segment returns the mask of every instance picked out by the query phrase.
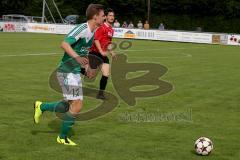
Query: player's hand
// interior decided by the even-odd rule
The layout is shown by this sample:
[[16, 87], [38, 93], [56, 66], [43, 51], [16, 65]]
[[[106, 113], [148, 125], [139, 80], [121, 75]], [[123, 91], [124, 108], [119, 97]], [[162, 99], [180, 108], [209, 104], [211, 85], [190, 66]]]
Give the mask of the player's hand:
[[100, 52], [102, 56], [107, 56], [107, 52], [106, 51], [102, 51]]
[[82, 66], [84, 66], [88, 64], [89, 62], [88, 58], [84, 57], [77, 56], [76, 58], [75, 56], [75, 59], [77, 62], [78, 63]]

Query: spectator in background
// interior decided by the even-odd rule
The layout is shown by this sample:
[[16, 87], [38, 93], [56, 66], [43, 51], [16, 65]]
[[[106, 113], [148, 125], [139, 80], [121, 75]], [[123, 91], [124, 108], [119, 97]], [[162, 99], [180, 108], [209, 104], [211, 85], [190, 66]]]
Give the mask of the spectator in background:
[[144, 29], [147, 30], [151, 27], [150, 26], [147, 20], [146, 20], [144, 25]]
[[141, 21], [140, 19], [137, 25], [138, 28], [141, 29], [143, 28], [143, 23]]
[[116, 19], [113, 25], [114, 28], [119, 28], [120, 26], [120, 24], [117, 19]]
[[160, 23], [159, 28], [159, 30], [163, 30], [161, 31], [165, 30], [165, 26], [162, 24], [164, 23]]
[[198, 32], [202, 32], [202, 28], [201, 27], [197, 27], [196, 30]]
[[127, 22], [125, 20], [122, 25], [122, 28], [127, 28], [128, 26]]
[[132, 22], [131, 20], [128, 26], [128, 28], [133, 29], [134, 28], [134, 24]]

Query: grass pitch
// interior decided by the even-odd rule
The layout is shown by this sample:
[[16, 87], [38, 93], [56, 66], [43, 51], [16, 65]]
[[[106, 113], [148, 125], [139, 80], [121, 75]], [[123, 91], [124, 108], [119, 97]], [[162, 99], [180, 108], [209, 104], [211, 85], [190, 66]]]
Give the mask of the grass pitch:
[[[239, 47], [231, 46], [211, 45], [137, 40], [131, 41], [133, 46], [126, 51], [121, 51], [127, 55], [129, 63], [158, 63], [167, 67], [169, 71], [160, 78], [170, 83], [175, 87], [171, 92], [157, 97], [147, 98], [138, 98], [136, 106], [130, 107], [119, 97], [110, 80], [107, 89], [119, 98], [119, 105], [110, 113], [102, 117], [88, 121], [77, 122], [74, 126], [72, 132], [72, 139], [79, 144], [76, 148], [57, 144], [56, 141], [61, 121], [51, 113], [44, 114], [39, 125], [34, 125], [32, 117], [33, 112], [32, 103], [37, 99], [44, 101], [57, 101], [62, 98], [61, 94], [54, 91], [49, 87], [48, 79], [50, 74], [56, 67], [62, 55], [62, 51], [59, 46], [64, 37], [61, 35], [16, 33], [0, 33], [0, 63], [1, 73], [0, 80], [1, 84], [0, 95], [0, 136], [1, 140], [0, 147], [0, 159], [7, 160], [41, 160], [45, 159], [58, 160], [131, 160], [198, 160], [202, 159], [217, 160], [237, 160], [240, 156], [240, 130], [239, 125], [240, 105], [240, 89], [239, 85], [240, 77], [240, 61]], [[214, 149], [211, 155], [204, 157], [196, 155], [193, 150], [195, 139], [205, 135], [213, 141]], [[151, 121], [139, 119], [138, 115], [149, 115], [155, 116], [178, 115], [182, 114], [190, 116], [188, 120], [164, 119], [157, 121]], [[85, 97], [84, 112], [97, 105], [100, 101]], [[97, 87], [99, 76], [91, 85]], [[118, 39], [113, 41], [118, 42], [123, 40]], [[132, 116], [130, 119], [125, 115]]]

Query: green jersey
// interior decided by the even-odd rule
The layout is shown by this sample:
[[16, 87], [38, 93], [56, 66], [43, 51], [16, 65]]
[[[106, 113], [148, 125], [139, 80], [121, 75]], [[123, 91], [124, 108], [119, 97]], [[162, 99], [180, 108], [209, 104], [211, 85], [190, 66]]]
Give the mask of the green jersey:
[[[88, 23], [82, 23], [73, 29], [64, 39], [64, 41], [71, 45], [71, 46], [76, 53], [80, 56], [87, 56], [89, 52], [89, 48], [91, 47], [94, 40], [94, 32], [91, 32], [90, 27], [89, 29]], [[81, 70], [81, 67], [79, 63], [78, 63], [71, 57], [65, 52], [63, 57], [60, 63], [58, 70], [59, 72], [68, 73], [72, 73], [79, 74]]]

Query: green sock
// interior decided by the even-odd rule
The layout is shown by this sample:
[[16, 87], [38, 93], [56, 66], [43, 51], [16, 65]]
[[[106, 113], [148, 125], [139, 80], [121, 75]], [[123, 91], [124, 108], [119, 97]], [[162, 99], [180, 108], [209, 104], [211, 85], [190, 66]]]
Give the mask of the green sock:
[[42, 112], [47, 111], [55, 112], [64, 113], [68, 111], [69, 109], [69, 103], [65, 101], [61, 101], [59, 102], [43, 103], [42, 103], [40, 108]]
[[61, 139], [66, 138], [69, 132], [75, 121], [75, 117], [69, 112], [66, 112], [63, 117], [62, 127], [61, 128], [60, 133], [60, 137]]

